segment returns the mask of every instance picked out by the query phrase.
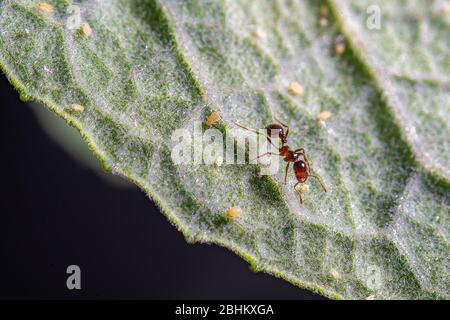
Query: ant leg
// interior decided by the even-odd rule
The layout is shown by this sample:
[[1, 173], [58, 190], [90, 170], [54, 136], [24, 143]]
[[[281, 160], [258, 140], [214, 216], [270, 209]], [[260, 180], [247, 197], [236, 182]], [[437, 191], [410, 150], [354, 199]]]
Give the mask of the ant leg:
[[310, 167], [310, 165], [309, 160], [306, 154], [306, 152], [304, 148], [299, 148], [294, 151], [294, 153], [300, 153], [303, 157], [308, 167], [308, 171]]
[[285, 178], [284, 183], [286, 186], [287, 182], [287, 176], [290, 163], [288, 162], [285, 169]]
[[300, 201], [300, 205], [301, 204], [303, 203], [303, 199], [301, 195], [301, 192], [300, 191], [296, 189], [296, 186], [300, 184], [300, 182], [298, 182], [294, 185], [294, 189], [299, 197]]
[[273, 153], [269, 152], [265, 152], [267, 153], [262, 154], [251, 160], [252, 162], [258, 159], [267, 155], [280, 155], [278, 154]]
[[232, 121], [235, 125], [239, 127], [248, 131], [255, 132], [253, 133], [260, 134], [257, 130], [249, 128], [239, 124], [239, 123]]
[[327, 188], [321, 179], [322, 178], [320, 178], [317, 176], [313, 175], [309, 175], [309, 177], [315, 178], [321, 185], [325, 193], [326, 191], [327, 193]]
[[300, 192], [297, 190], [297, 194], [298, 194], [300, 200], [300, 204], [303, 204], [303, 199]]
[[263, 134], [258, 131], [254, 129], [249, 128], [241, 125], [233, 121], [234, 124], [239, 127], [243, 129], [254, 133], [258, 135], [261, 135], [267, 138], [271, 145], [277, 149], [278, 149], [278, 147], [274, 145], [270, 138], [270, 137], [265, 134]]
[[294, 153], [299, 153], [303, 155], [304, 156], [306, 156], [306, 152], [304, 148], [300, 148], [295, 150], [294, 149]]

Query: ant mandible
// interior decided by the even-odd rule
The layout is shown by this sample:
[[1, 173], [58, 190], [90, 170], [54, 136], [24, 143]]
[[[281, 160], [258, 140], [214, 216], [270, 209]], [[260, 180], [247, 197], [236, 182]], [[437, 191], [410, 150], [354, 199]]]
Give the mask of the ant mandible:
[[[276, 147], [273, 143], [270, 137], [271, 137], [272, 132], [278, 133], [278, 137], [281, 143], [280, 147], [278, 148], [279, 154], [268, 152], [258, 156], [255, 160], [267, 155], [278, 155], [284, 158], [284, 160], [287, 164], [285, 170], [285, 176], [284, 183], [287, 184], [287, 176], [290, 164], [293, 163], [293, 169], [297, 182], [294, 186], [294, 189], [298, 195], [300, 200], [300, 204], [304, 203], [300, 192], [297, 188], [298, 185], [304, 184], [309, 177], [314, 178], [318, 181], [325, 192], [327, 192], [327, 189], [325, 185], [319, 177], [311, 173], [310, 168], [310, 164], [304, 148], [293, 150], [286, 144], [289, 133], [289, 127], [285, 124], [276, 118], [273, 118], [279, 123], [271, 123], [265, 127], [267, 133], [265, 136], [272, 145]], [[263, 135], [262, 133], [256, 130], [248, 128], [237, 123], [235, 123], [238, 127], [255, 133], [259, 135]]]

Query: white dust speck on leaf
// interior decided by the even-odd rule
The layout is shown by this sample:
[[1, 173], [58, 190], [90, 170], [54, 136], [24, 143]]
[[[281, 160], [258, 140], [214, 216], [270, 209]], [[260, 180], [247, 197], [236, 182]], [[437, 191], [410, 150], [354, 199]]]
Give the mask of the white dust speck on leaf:
[[319, 23], [322, 28], [324, 28], [328, 26], [329, 24], [328, 19], [323, 17], [322, 16], [319, 20]]
[[52, 74], [52, 70], [51, 69], [48, 65], [44, 65], [43, 67], [43, 71], [47, 74]]
[[261, 28], [257, 28], [253, 33], [254, 37], [258, 39], [265, 39], [267, 36], [266, 32], [262, 29]]

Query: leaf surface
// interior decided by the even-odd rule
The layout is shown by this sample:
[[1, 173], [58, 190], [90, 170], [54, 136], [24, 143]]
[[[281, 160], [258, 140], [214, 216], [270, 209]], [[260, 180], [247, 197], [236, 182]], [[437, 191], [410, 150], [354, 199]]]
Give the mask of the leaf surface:
[[[449, 249], [450, 129], [450, 19], [445, 10], [426, 1], [329, 1], [328, 26], [321, 26], [319, 2], [315, 1], [278, 0], [274, 1], [191, 1], [181, 0], [83, 1], [79, 4], [81, 21], [89, 23], [92, 35], [68, 27], [68, 1], [51, 1], [52, 13], [38, 9], [36, 0], [0, 0], [0, 64], [23, 98], [40, 101], [77, 128], [107, 168], [131, 180], [145, 190], [188, 240], [215, 243], [229, 248], [249, 261], [255, 270], [268, 272], [332, 298], [362, 299], [367, 297], [392, 299], [449, 298]], [[290, 125], [289, 146], [307, 149], [314, 170], [322, 177], [330, 190], [326, 195], [313, 179], [302, 206], [293, 190], [295, 179], [292, 172], [286, 187], [282, 170], [275, 176], [259, 176], [255, 165], [175, 165], [171, 158], [173, 131], [204, 120], [214, 110], [222, 115], [218, 127], [223, 131], [236, 121], [253, 128], [261, 128], [273, 121], [273, 115]], [[381, 8], [381, 30], [367, 29], [367, 7], [374, 4]], [[239, 205], [243, 213], [235, 219], [225, 219], [226, 209]], [[305, 94], [296, 96], [289, 93], [289, 85], [294, 81], [301, 84]], [[344, 54], [336, 54], [335, 41], [339, 34], [345, 35]], [[331, 111], [331, 117], [323, 123], [316, 121], [317, 113]], [[75, 103], [84, 106], [84, 112], [74, 114], [69, 107]]]

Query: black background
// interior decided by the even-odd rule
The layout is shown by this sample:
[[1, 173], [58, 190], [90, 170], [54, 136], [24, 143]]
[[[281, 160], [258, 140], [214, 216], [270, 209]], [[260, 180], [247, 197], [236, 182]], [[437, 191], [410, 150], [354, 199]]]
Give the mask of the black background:
[[[1, 152], [0, 241], [0, 299], [71, 299], [76, 298], [99, 299], [316, 299], [320, 296], [294, 286], [285, 281], [263, 273], [253, 273], [246, 262], [226, 249], [211, 245], [199, 244], [189, 245], [139, 188], [125, 189], [112, 186], [75, 160], [43, 132], [31, 108], [36, 107], [20, 101], [17, 94], [4, 75], [0, 75], [1, 135]], [[66, 285], [66, 267], [72, 264], [80, 265], [82, 272], [82, 290], [67, 290]]]

